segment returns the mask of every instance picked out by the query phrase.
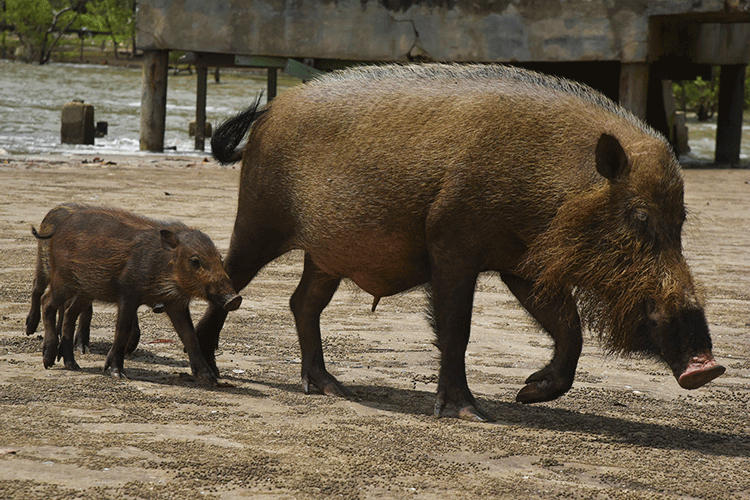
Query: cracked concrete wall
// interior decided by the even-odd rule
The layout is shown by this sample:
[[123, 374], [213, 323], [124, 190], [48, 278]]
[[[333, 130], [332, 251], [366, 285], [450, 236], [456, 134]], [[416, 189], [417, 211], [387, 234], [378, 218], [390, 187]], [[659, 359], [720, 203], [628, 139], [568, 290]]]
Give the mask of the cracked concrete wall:
[[618, 60], [627, 63], [647, 62], [649, 55], [649, 21], [653, 16], [686, 15], [697, 21], [712, 19], [718, 22], [750, 21], [750, 0], [650, 0], [306, 0], [139, 0], [137, 20], [137, 43], [140, 49], [166, 49], [253, 55], [384, 61], [406, 61], [412, 59], [429, 59], [441, 61], [517, 62]]

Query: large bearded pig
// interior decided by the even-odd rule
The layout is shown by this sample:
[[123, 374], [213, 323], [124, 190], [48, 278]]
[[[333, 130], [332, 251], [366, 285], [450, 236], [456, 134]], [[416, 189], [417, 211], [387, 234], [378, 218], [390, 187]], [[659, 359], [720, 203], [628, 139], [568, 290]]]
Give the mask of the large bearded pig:
[[[258, 102], [223, 125], [211, 140], [215, 158], [225, 163], [242, 160], [238, 210], [225, 268], [236, 291], [244, 288], [265, 264], [294, 248], [306, 251], [303, 277], [291, 300], [301, 347], [303, 388], [339, 396], [349, 393], [324, 367], [319, 319], [342, 278], [349, 278], [377, 299], [428, 283], [434, 327], [441, 356], [435, 413], [477, 420], [489, 418], [477, 405], [466, 381], [465, 362], [476, 279], [484, 271], [496, 271], [520, 302], [556, 342], [551, 363], [530, 376], [516, 398], [525, 404], [556, 399], [571, 387], [582, 346], [582, 325], [598, 333], [611, 351], [649, 353], [666, 360], [682, 388], [696, 388], [725, 372], [714, 360], [703, 305], [681, 251], [681, 234], [685, 213], [680, 166], [663, 137], [617, 105], [590, 88], [568, 81], [503, 66], [429, 64], [362, 68], [333, 73], [287, 91], [261, 109]], [[217, 374], [214, 353], [227, 311], [212, 304], [196, 329], [202, 352]], [[250, 129], [245, 151], [237, 147]]]

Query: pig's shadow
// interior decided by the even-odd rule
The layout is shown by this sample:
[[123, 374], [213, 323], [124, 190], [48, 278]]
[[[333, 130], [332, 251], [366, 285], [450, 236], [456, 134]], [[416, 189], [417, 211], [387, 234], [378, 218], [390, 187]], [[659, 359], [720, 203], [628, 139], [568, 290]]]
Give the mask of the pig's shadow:
[[[700, 451], [711, 455], [737, 457], [750, 457], [750, 440], [742, 436], [723, 432], [710, 432], [683, 428], [670, 425], [638, 422], [622, 418], [579, 412], [540, 405], [525, 405], [518, 403], [478, 397], [477, 402], [496, 422], [471, 425], [514, 425], [528, 428], [561, 432], [583, 432], [593, 435], [601, 436], [603, 441], [649, 448]], [[435, 392], [409, 390], [377, 385], [349, 385], [349, 389], [357, 395], [354, 402], [372, 408], [389, 412], [416, 415], [431, 415], [435, 402]], [[265, 381], [260, 383], [291, 392], [301, 392], [300, 384], [272, 383]]]

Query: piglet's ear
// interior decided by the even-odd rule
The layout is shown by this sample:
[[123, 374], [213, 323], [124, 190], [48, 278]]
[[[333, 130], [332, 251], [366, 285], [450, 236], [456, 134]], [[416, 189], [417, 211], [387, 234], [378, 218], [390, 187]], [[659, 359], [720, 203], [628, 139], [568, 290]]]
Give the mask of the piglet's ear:
[[625, 176], [629, 171], [629, 163], [627, 155], [617, 138], [604, 132], [597, 143], [595, 155], [597, 171], [604, 177], [610, 180], [614, 180]]
[[163, 249], [168, 250], [172, 250], [176, 248], [179, 244], [177, 236], [171, 231], [167, 229], [163, 229], [160, 231], [161, 237], [161, 245]]

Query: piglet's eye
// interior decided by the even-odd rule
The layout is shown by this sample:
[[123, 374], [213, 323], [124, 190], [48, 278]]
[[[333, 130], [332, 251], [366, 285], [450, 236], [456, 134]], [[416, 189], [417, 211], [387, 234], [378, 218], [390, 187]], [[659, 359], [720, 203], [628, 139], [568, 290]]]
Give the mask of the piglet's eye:
[[189, 259], [189, 262], [192, 269], [196, 270], [200, 269], [201, 265], [200, 259], [199, 258], [194, 256]]

